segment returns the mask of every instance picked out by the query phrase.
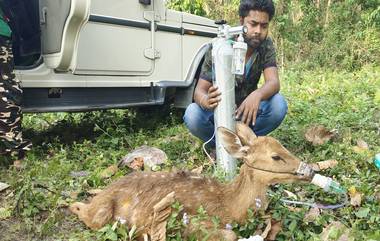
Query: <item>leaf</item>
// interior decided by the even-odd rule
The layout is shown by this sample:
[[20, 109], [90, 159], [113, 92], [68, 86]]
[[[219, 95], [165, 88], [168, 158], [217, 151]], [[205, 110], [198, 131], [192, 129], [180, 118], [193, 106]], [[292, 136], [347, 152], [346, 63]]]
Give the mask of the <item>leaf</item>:
[[271, 221], [273, 220], [269, 219], [267, 221], [267, 225], [265, 229], [261, 235], [261, 236], [264, 240], [268, 235], [269, 233], [272, 228]]
[[320, 170], [323, 170], [335, 167], [338, 163], [338, 161], [333, 159], [332, 160], [328, 160], [319, 162], [317, 162], [317, 164]]
[[192, 170], [191, 171], [191, 172], [197, 174], [201, 174], [203, 170], [203, 166], [200, 166]]
[[108, 178], [114, 175], [118, 170], [118, 169], [117, 165], [111, 165], [100, 173], [100, 177], [104, 179]]
[[4, 208], [0, 208], [0, 220], [3, 220], [8, 218], [12, 216], [12, 210], [10, 209]]
[[134, 170], [142, 170], [144, 167], [144, 158], [142, 157], [137, 157], [133, 159], [133, 161], [127, 164], [128, 167]]
[[298, 200], [296, 199], [298, 199], [296, 194], [293, 193], [287, 190], [284, 190], [285, 193], [287, 197], [294, 199]]
[[20, 160], [16, 160], [13, 162], [13, 166], [14, 166], [16, 170], [21, 170], [23, 167], [22, 162]]
[[362, 196], [362, 194], [358, 192], [357, 191], [354, 195], [350, 195], [350, 204], [355, 207], [357, 207], [361, 206]]
[[280, 221], [276, 222], [272, 222], [271, 227], [271, 229], [267, 237], [267, 240], [276, 240], [276, 238], [278, 234], [278, 233], [282, 231], [282, 222]]
[[298, 221], [294, 220], [290, 223], [289, 228], [289, 230], [293, 232], [294, 231], [296, 230], [297, 226], [297, 222]]
[[306, 140], [310, 142], [314, 145], [321, 145], [325, 143], [335, 136], [335, 133], [326, 129], [324, 126], [320, 125], [309, 128], [309, 129], [306, 130], [305, 135]]
[[302, 208], [291, 206], [286, 206], [290, 211], [294, 212], [298, 212], [302, 211]]
[[85, 177], [89, 175], [89, 172], [87, 171], [72, 171], [70, 174], [70, 176], [75, 177]]
[[166, 239], [166, 228], [168, 217], [170, 216], [172, 209], [171, 207], [175, 201], [175, 192], [170, 192], [172, 193], [167, 194], [163, 199], [153, 206], [153, 218], [151, 226], [151, 241], [165, 241]]
[[355, 215], [359, 218], [366, 218], [368, 216], [370, 209], [368, 208], [360, 208], [356, 213], [355, 211]]
[[303, 220], [303, 221], [307, 223], [312, 222], [314, 222], [318, 216], [319, 216], [321, 212], [320, 212], [319, 208], [315, 207], [314, 207], [309, 210], [309, 211], [305, 216]]
[[[342, 223], [338, 222], [333, 222], [328, 225], [328, 226], [324, 228], [320, 236], [322, 241], [326, 241], [337, 240], [345, 233], [348, 231], [349, 231]], [[342, 239], [341, 241], [343, 241]]]
[[357, 146], [360, 148], [368, 150], [369, 148], [368, 144], [364, 141], [365, 140], [360, 139], [358, 140], [357, 141]]
[[5, 190], [11, 186], [6, 183], [0, 182], [0, 192]]
[[356, 153], [361, 153], [367, 151], [369, 148], [368, 144], [364, 141], [364, 140], [361, 139], [357, 140], [357, 145], [353, 147], [353, 151]]
[[141, 160], [143, 162], [145, 166], [151, 167], [165, 163], [167, 159], [167, 157], [166, 153], [161, 150], [157, 148], [144, 145], [142, 146], [137, 148], [122, 158], [118, 165], [119, 167], [123, 167], [127, 165], [130, 167], [130, 163], [136, 160], [141, 164]]

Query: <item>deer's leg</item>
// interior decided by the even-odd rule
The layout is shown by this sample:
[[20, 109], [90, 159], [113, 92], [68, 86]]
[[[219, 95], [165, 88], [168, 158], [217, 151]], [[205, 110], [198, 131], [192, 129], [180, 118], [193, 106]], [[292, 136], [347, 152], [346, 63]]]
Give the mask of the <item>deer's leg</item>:
[[150, 231], [151, 241], [165, 241], [166, 239], [166, 228], [167, 220], [171, 213], [171, 206], [175, 201], [174, 196], [174, 192], [173, 192], [171, 193], [170, 193], [153, 207], [154, 212], [153, 217], [152, 223]]

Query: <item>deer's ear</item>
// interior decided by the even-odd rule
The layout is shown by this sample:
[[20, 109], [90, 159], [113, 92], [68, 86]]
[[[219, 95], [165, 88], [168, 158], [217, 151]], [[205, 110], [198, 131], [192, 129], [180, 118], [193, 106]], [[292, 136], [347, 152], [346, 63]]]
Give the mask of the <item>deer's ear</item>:
[[253, 144], [254, 139], [258, 138], [257, 137], [250, 127], [241, 122], [237, 122], [236, 125], [236, 132], [239, 138], [243, 145], [245, 145], [252, 146]]
[[222, 127], [218, 127], [217, 131], [220, 138], [221, 138], [221, 142], [226, 151], [233, 157], [236, 158], [240, 159], [246, 156], [248, 149], [248, 147], [243, 145], [238, 136], [233, 132], [226, 128]]

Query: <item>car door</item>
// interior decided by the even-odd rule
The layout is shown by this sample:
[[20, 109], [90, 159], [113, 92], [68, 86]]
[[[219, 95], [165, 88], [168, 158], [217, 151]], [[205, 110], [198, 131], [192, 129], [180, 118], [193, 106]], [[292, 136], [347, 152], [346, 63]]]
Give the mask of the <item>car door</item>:
[[87, 20], [89, 15], [89, 8], [91, 0], [40, 0], [39, 4], [40, 14], [41, 44], [44, 63], [50, 68], [60, 71], [69, 71], [75, 69], [76, 50], [80, 31], [82, 27]]
[[153, 72], [154, 60], [158, 57], [154, 45], [154, 31], [151, 31], [154, 26], [154, 4], [148, 1], [130, 0], [92, 0], [91, 3], [89, 19], [80, 34], [78, 46], [76, 64], [74, 73], [80, 75], [105, 75], [118, 76], [131, 75], [135, 76], [144, 75], [149, 75]]

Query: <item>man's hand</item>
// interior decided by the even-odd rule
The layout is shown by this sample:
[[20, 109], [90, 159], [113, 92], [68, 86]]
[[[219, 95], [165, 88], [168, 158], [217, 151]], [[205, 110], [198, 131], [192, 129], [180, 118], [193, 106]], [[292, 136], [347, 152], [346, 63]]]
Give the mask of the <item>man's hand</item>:
[[262, 97], [259, 91], [253, 91], [241, 104], [236, 111], [236, 119], [240, 118], [242, 122], [249, 126], [250, 124], [254, 125], [256, 120], [257, 113], [259, 108], [260, 100], [261, 102]]
[[212, 86], [207, 90], [208, 94], [203, 96], [200, 102], [201, 106], [209, 110], [212, 110], [216, 108], [221, 99], [220, 94], [221, 96], [221, 92], [219, 90], [218, 92], [218, 87], [214, 86]]

